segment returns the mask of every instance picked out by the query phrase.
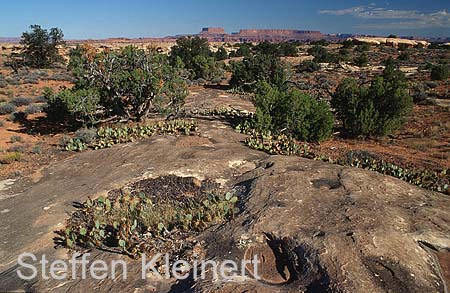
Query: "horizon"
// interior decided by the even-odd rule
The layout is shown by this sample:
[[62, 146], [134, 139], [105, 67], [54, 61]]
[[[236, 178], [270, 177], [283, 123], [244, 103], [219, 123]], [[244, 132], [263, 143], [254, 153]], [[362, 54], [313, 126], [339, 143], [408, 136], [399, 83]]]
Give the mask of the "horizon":
[[450, 38], [450, 2], [441, 0], [425, 4], [421, 1], [360, 1], [354, 0], [337, 3], [329, 0], [313, 1], [304, 1], [286, 0], [277, 2], [252, 0], [246, 1], [231, 0], [226, 3], [202, 0], [186, 0], [152, 1], [130, 0], [125, 4], [118, 0], [107, 1], [103, 0], [93, 1], [82, 0], [74, 2], [50, 0], [43, 3], [30, 0], [24, 0], [4, 3], [0, 16], [0, 38], [17, 38], [33, 24], [40, 24], [43, 28], [60, 27], [68, 40], [119, 38], [157, 38], [180, 35], [198, 34], [203, 27], [223, 27], [227, 33], [237, 32], [241, 29], [275, 29], [316, 30], [326, 34], [355, 34], [385, 36], [391, 34], [403, 36]]

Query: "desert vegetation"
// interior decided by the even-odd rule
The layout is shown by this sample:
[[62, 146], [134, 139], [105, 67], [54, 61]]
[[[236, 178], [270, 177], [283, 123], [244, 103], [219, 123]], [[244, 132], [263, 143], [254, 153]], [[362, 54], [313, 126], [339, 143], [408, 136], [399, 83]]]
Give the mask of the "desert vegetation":
[[232, 69], [232, 76], [230, 82], [231, 87], [239, 88], [245, 91], [254, 91], [256, 88], [256, 84], [260, 81], [265, 81], [270, 84], [281, 88], [288, 79], [288, 74], [286, 66], [283, 63], [280, 58], [269, 55], [267, 54], [259, 53], [245, 58], [240, 62], [231, 63]]
[[96, 124], [101, 120], [124, 119], [141, 121], [154, 113], [178, 113], [188, 93], [185, 81], [182, 78], [181, 68], [171, 66], [165, 56], [152, 52], [146, 52], [131, 46], [123, 49], [118, 52], [111, 52], [98, 54], [90, 52], [88, 48], [78, 47], [71, 52], [71, 57], [68, 67], [76, 78], [75, 87], [65, 90], [55, 93], [48, 89], [44, 95], [48, 101], [47, 113], [50, 119], [61, 120], [71, 119], [80, 121], [84, 124]]
[[[39, 123], [61, 134], [53, 144], [60, 150], [71, 151], [94, 150], [157, 135], [194, 135], [198, 129], [193, 112], [214, 115], [212, 111], [193, 107], [190, 93], [234, 96], [248, 102], [252, 114], [229, 116], [227, 110], [218, 116], [231, 117], [237, 130], [248, 135], [246, 145], [272, 153], [297, 154], [362, 166], [381, 172], [390, 164], [402, 170], [413, 170], [416, 179], [423, 170], [436, 175], [450, 166], [444, 163], [438, 168], [423, 165], [409, 166], [400, 161], [390, 162], [385, 156], [373, 163], [350, 163], [343, 158], [352, 150], [345, 146], [338, 158], [323, 147], [348, 141], [363, 148], [368, 145], [374, 148], [405, 131], [413, 122], [418, 112], [438, 106], [430, 105], [432, 99], [448, 100], [448, 64], [444, 61], [449, 51], [441, 46], [426, 48], [394, 48], [383, 45], [377, 47], [349, 40], [336, 44], [323, 40], [305, 44], [296, 42], [223, 44], [213, 45], [202, 37], [183, 37], [178, 39], [167, 55], [155, 47], [122, 46], [114, 49], [97, 47], [91, 44], [65, 44], [61, 30], [55, 28], [48, 31], [36, 25], [22, 35], [22, 46], [18, 53], [11, 52], [2, 59], [4, 69], [0, 75], [0, 113], [4, 118], [3, 129], [11, 126], [22, 127], [31, 136], [43, 131]], [[23, 163], [27, 156], [41, 156], [46, 153], [47, 145], [8, 140], [4, 143], [11, 144], [4, 148], [4, 165]], [[419, 143], [411, 142], [422, 138], [410, 138], [404, 147], [410, 152], [421, 150]], [[424, 139], [430, 135], [433, 141], [438, 141], [441, 131], [435, 130], [422, 134]], [[449, 158], [448, 151], [433, 155], [441, 162]], [[447, 189], [445, 179], [439, 179], [441, 190]], [[444, 132], [449, 123], [445, 120], [441, 123]], [[415, 66], [414, 72], [404, 71]]]
[[265, 82], [258, 83], [254, 101], [256, 108], [254, 119], [255, 128], [261, 131], [278, 133], [283, 132], [292, 136], [301, 141], [308, 141], [319, 142], [328, 139], [331, 135], [333, 128], [333, 116], [327, 103], [316, 99], [294, 88], [288, 89], [280, 89]]
[[39, 25], [31, 25], [30, 27], [31, 31], [23, 33], [21, 41], [23, 48], [20, 53], [11, 55], [8, 63], [15, 71], [20, 66], [28, 66], [34, 68], [47, 68], [54, 64], [63, 62], [63, 58], [59, 52], [59, 47], [63, 45], [64, 41], [63, 39], [64, 35], [61, 29], [55, 27], [50, 29], [51, 30], [44, 29]]
[[[132, 257], [138, 257], [142, 253], [153, 251], [157, 247], [169, 249], [163, 242], [175, 242], [180, 243], [179, 250], [184, 246], [183, 242], [187, 238], [198, 233], [215, 224], [221, 223], [232, 218], [235, 213], [239, 212], [237, 205], [238, 198], [230, 192], [222, 193], [214, 183], [203, 182], [201, 187], [206, 186], [203, 190], [193, 184], [194, 177], [182, 179], [174, 176], [169, 176], [151, 180], [141, 181], [137, 190], [129, 194], [124, 194], [119, 190], [110, 192], [108, 196], [95, 199], [88, 199], [69, 219], [64, 230], [59, 231], [60, 239], [60, 244], [75, 250], [83, 250], [96, 247], [126, 254]], [[170, 190], [174, 193], [164, 198], [156, 196], [165, 192], [165, 187], [157, 191], [149, 187], [156, 187], [160, 184], [177, 183], [172, 181], [183, 181], [196, 196], [192, 198], [177, 199], [177, 190]], [[175, 186], [170, 187], [166, 185], [166, 189], [174, 189]], [[180, 251], [170, 251], [166, 252], [176, 253]], [[173, 250], [178, 246], [171, 245]]]
[[180, 120], [172, 120], [165, 122], [159, 122], [159, 123], [117, 127], [84, 128], [82, 128], [76, 131], [74, 137], [62, 141], [62, 147], [68, 151], [82, 151], [89, 148], [94, 149], [100, 149], [110, 147], [116, 144], [130, 142], [142, 138], [147, 138], [156, 135], [169, 135], [180, 134], [189, 135], [194, 133], [197, 129], [196, 123], [192, 121]]
[[413, 101], [407, 91], [407, 86], [404, 74], [400, 71], [395, 69], [393, 65], [388, 65], [384, 70], [381, 76], [375, 78], [371, 83], [369, 87], [358, 85], [357, 81], [353, 79], [345, 79], [337, 88], [331, 101], [332, 105], [336, 110], [338, 116], [342, 122], [344, 131], [351, 135], [360, 135], [364, 136], [373, 135], [386, 135], [399, 128], [404, 124], [406, 115], [410, 113], [412, 109]]
[[223, 74], [224, 68], [223, 70], [224, 65], [221, 61], [227, 58], [226, 52], [221, 47], [215, 54], [210, 50], [208, 42], [206, 39], [198, 37], [183, 37], [177, 40], [177, 44], [171, 48], [171, 52], [169, 57], [171, 65], [175, 67], [185, 68], [188, 72], [191, 79], [203, 79], [208, 81], [215, 80], [220, 80]]

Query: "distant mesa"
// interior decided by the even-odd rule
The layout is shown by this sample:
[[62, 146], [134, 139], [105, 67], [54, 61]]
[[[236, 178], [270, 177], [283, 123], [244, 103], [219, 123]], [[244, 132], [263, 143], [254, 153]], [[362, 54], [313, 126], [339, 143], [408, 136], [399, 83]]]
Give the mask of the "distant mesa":
[[[209, 42], [226, 42], [235, 43], [250, 42], [257, 43], [266, 41], [271, 42], [277, 42], [298, 41], [305, 42], [325, 39], [325, 40], [338, 42], [348, 39], [355, 39], [359, 41], [374, 44], [383, 44], [394, 46], [394, 47], [401, 43], [411, 46], [419, 44], [423, 46], [428, 46], [429, 42], [448, 43], [450, 38], [425, 38], [426, 41], [418, 39], [414, 37], [390, 38], [363, 35], [345, 34], [324, 34], [320, 31], [308, 30], [272, 29], [242, 29], [237, 32], [227, 33], [223, 27], [205, 27], [197, 34], [177, 35], [173, 36], [159, 37], [123, 38], [119, 37], [104, 39], [66, 40], [69, 43], [79, 43], [80, 41], [92, 43], [110, 42], [128, 44], [132, 43], [159, 42], [174, 42], [179, 38], [185, 36], [197, 36], [208, 39]], [[0, 43], [5, 43], [16, 44], [20, 42], [20, 38], [10, 38], [0, 37]]]
[[210, 27], [206, 27], [208, 28], [203, 28], [201, 32], [199, 33], [202, 35], [226, 35], [224, 28], [216, 27], [218, 28]]
[[13, 44], [18, 43], [20, 42], [20, 38], [6, 37], [0, 37], [0, 43], [11, 43]]
[[202, 31], [197, 35], [203, 37], [213, 42], [257, 42], [268, 41], [272, 42], [291, 41], [299, 41], [316, 40], [325, 38], [326, 36], [319, 31], [303, 30], [270, 29], [242, 29], [236, 33], [227, 34], [223, 28], [215, 27], [207, 27], [202, 29]]

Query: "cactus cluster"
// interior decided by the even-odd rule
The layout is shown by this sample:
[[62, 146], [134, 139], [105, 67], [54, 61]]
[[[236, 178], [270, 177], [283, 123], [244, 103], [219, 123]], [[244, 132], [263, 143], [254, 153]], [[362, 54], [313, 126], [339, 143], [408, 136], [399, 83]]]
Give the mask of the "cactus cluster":
[[449, 186], [450, 180], [450, 174], [448, 170], [444, 169], [440, 171], [419, 170], [409, 169], [375, 158], [361, 158], [357, 156], [351, 156], [350, 161], [348, 158], [335, 160], [323, 155], [317, 154], [311, 151], [310, 146], [306, 143], [300, 143], [290, 137], [283, 134], [279, 135], [272, 135], [269, 133], [254, 132], [244, 143], [251, 148], [264, 151], [270, 154], [289, 155], [299, 156], [311, 159], [323, 161], [344, 166], [348, 166], [360, 168], [373, 171], [400, 179], [414, 185], [427, 189], [439, 192], [446, 194], [450, 194], [450, 190]]
[[117, 196], [100, 197], [96, 199], [88, 199], [78, 210], [73, 213], [67, 222], [65, 229], [58, 232], [60, 236], [60, 244], [72, 250], [82, 250], [95, 247], [125, 254], [131, 257], [137, 257], [142, 253], [150, 251], [153, 247], [153, 241], [160, 239], [168, 241], [200, 231], [231, 218], [235, 213], [239, 212], [237, 205], [238, 197], [230, 192], [223, 194], [204, 193], [193, 198], [187, 197], [175, 199], [157, 197], [141, 192], [137, 194], [122, 193]]
[[77, 138], [77, 137], [69, 139], [64, 146], [64, 150], [69, 151], [82, 151], [89, 148], [94, 149], [100, 149], [110, 147], [113, 145], [123, 143], [130, 142], [141, 138], [150, 137], [157, 134], [166, 135], [173, 135], [178, 134], [189, 135], [193, 133], [197, 130], [197, 124], [191, 120], [173, 120], [171, 121], [167, 121], [150, 124], [136, 125], [132, 126], [110, 127], [102, 127], [98, 129], [92, 142], [86, 142], [81, 138]]

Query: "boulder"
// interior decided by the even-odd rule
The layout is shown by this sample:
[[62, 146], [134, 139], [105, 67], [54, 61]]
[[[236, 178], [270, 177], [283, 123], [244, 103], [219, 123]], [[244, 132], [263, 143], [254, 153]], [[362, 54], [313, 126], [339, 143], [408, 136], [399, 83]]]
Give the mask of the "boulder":
[[200, 292], [215, 286], [226, 292], [250, 290], [294, 292], [298, 291], [317, 292], [445, 292], [449, 285], [450, 229], [450, 198], [441, 194], [430, 192], [389, 177], [363, 170], [344, 167], [298, 158], [275, 156], [262, 162], [256, 169], [241, 176], [235, 184], [246, 187], [243, 197], [245, 212], [226, 227], [215, 232], [209, 239], [216, 239], [208, 247], [209, 256], [213, 258], [250, 258], [249, 254], [258, 253], [264, 255], [264, 263], [260, 269], [262, 281], [257, 282], [249, 281], [244, 284], [234, 283], [218, 283], [201, 282], [198, 286]]

